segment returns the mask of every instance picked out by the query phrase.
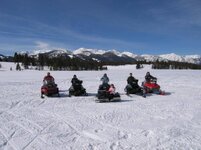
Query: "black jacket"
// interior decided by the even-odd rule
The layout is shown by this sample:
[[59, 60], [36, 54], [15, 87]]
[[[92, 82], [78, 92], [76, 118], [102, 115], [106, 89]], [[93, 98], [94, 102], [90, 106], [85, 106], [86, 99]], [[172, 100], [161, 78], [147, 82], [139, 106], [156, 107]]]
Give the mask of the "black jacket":
[[136, 82], [137, 83], [139, 81], [132, 76], [129, 76], [127, 80], [128, 85], [129, 84], [133, 84], [131, 83]]
[[145, 78], [146, 82], [149, 82], [154, 79], [158, 79], [157, 78], [150, 75], [146, 75]]
[[71, 82], [73, 85], [76, 84], [80, 84], [81, 81], [77, 78], [72, 78]]

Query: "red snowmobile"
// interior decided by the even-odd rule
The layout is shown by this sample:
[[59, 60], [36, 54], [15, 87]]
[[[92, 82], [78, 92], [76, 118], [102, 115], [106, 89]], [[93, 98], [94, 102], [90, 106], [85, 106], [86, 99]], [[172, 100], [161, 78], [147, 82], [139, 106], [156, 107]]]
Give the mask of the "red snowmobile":
[[57, 95], [59, 98], [59, 90], [57, 86], [58, 85], [53, 82], [45, 81], [44, 80], [44, 84], [41, 88], [41, 98], [44, 98], [44, 94], [46, 96], [50, 96]]
[[149, 82], [144, 82], [143, 85], [144, 89], [146, 93], [153, 93], [163, 95], [165, 95], [165, 93], [166, 92], [162, 91], [161, 92], [160, 85], [157, 84], [157, 79], [153, 79]]

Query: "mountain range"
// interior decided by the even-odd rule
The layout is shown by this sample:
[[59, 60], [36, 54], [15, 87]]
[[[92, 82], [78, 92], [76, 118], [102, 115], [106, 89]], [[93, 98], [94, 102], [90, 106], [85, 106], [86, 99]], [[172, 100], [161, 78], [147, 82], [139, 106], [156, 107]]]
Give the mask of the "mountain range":
[[[36, 57], [40, 56], [38, 55], [41, 54], [45, 54], [49, 57], [57, 57], [63, 55], [70, 57], [77, 57], [84, 60], [92, 59], [97, 61], [98, 62], [102, 61], [103, 62], [117, 62], [132, 63], [138, 61], [154, 62], [157, 61], [166, 61], [184, 62], [196, 64], [201, 64], [201, 56], [199, 55], [186, 55], [184, 56], [178, 55], [174, 53], [159, 55], [147, 55], [149, 54], [140, 55], [134, 54], [130, 52], [125, 52], [127, 51], [122, 52], [115, 50], [101, 50], [95, 49], [79, 48], [79, 49], [72, 51], [63, 49], [45, 50], [35, 50], [31, 52], [28, 53], [28, 55]], [[22, 54], [27, 52], [22, 51], [24, 52], [19, 52]], [[0, 55], [1, 57], [5, 57], [2, 55]]]

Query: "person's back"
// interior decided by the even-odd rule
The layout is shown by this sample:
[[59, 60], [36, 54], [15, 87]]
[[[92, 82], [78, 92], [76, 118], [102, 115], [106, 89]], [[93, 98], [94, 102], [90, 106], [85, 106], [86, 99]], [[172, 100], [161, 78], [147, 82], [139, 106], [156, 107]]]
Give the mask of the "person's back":
[[84, 88], [82, 85], [82, 80], [79, 80], [76, 75], [74, 75], [71, 81], [72, 85], [75, 90], [83, 90]]
[[104, 74], [102, 78], [101, 77], [102, 84], [108, 84], [109, 82], [109, 77], [108, 79], [107, 74]]
[[78, 79], [76, 75], [74, 75], [71, 81], [71, 82], [74, 86], [75, 84], [79, 83], [80, 80]]
[[49, 71], [46, 76], [45, 76], [43, 80], [44, 84], [48, 84], [46, 85], [50, 84], [54, 84], [54, 78], [50, 75]]

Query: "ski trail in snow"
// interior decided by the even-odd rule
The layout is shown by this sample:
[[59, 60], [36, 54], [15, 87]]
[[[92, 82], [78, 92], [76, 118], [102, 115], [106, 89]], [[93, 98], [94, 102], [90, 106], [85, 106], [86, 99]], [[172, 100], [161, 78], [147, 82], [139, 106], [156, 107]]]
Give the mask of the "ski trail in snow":
[[3, 147], [4, 147], [9, 144], [14, 150], [18, 150], [17, 146], [18, 145], [12, 142], [12, 138], [16, 131], [15, 131], [9, 136], [8, 137], [0, 127], [0, 133], [4, 136], [5, 140], [1, 146], [0, 144], [0, 148]]
[[35, 140], [42, 134], [44, 130], [48, 128], [48, 127], [52, 125], [52, 124], [49, 125], [42, 130], [36, 135], [30, 140], [32, 141], [30, 141], [21, 149], [24, 150], [33, 142], [35, 141], [33, 140]]
[[[131, 132], [129, 131], [119, 127], [110, 125], [111, 124], [104, 123], [92, 117], [91, 117], [85, 113], [79, 111], [77, 105], [82, 105], [82, 104], [75, 102], [73, 105], [73, 107], [74, 111], [78, 113], [79, 115], [84, 117], [90, 120], [92, 120], [92, 122], [96, 124], [93, 125], [97, 128], [97, 127], [96, 123], [97, 124], [101, 125], [101, 128], [97, 129], [93, 129], [94, 127], [91, 128], [95, 131], [92, 133], [91, 131], [90, 133], [85, 131], [82, 132], [86, 133], [84, 134], [92, 138], [93, 139], [98, 140], [102, 141], [101, 140], [110, 145], [112, 145], [116, 142], [123, 140], [127, 140], [131, 135], [129, 133]], [[111, 132], [112, 133], [113, 131], [113, 133], [118, 135], [117, 138], [118, 139], [111, 139], [104, 136], [104, 138], [100, 138], [100, 136], [97, 136], [97, 133], [100, 131], [98, 130], [102, 131], [107, 130]], [[120, 142], [118, 145], [120, 146]], [[112, 144], [109, 144], [110, 143]]]

